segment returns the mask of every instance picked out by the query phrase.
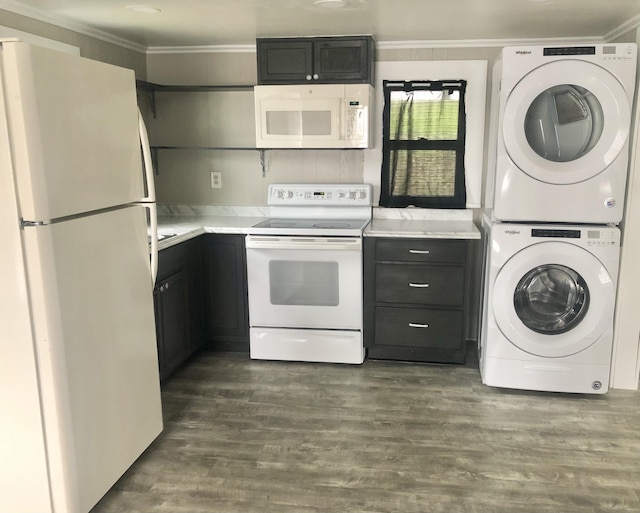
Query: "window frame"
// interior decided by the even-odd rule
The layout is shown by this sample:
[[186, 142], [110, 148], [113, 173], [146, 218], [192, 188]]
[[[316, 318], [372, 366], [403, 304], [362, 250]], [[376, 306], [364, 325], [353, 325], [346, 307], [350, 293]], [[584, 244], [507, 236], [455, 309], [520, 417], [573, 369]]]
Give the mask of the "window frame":
[[[383, 124], [382, 128], [383, 136], [382, 161], [380, 177], [381, 191], [379, 203], [381, 207], [398, 208], [411, 206], [425, 208], [443, 208], [462, 209], [466, 208], [465, 158], [466, 136], [466, 80], [415, 80], [409, 81], [383, 80]], [[460, 91], [460, 98], [458, 106], [458, 134], [455, 140], [447, 139], [429, 140], [425, 139], [409, 140], [394, 140], [390, 139], [391, 113], [391, 92], [396, 91], [417, 91], [421, 90], [442, 91], [447, 89]], [[454, 175], [454, 196], [423, 196], [395, 195], [391, 194], [391, 156], [394, 150], [451, 150], [455, 152], [456, 160]]]

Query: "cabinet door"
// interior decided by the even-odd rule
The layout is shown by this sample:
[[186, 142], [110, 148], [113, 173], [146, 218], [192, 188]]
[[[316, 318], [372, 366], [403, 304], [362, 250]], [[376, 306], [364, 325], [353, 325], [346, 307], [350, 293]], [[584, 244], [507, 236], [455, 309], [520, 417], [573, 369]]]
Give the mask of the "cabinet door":
[[321, 83], [338, 82], [372, 83], [372, 74], [373, 64], [372, 45], [369, 38], [333, 38], [314, 43], [314, 74], [318, 76], [317, 82]]
[[203, 259], [202, 255], [203, 237], [198, 237], [182, 243], [186, 248], [185, 266], [187, 273], [187, 277], [189, 305], [188, 315], [189, 333], [189, 342], [192, 353], [201, 348], [205, 341], [204, 316], [203, 273]]
[[258, 84], [270, 84], [303, 83], [307, 81], [306, 76], [313, 76], [313, 45], [311, 41], [304, 41], [293, 39], [271, 39], [265, 40], [257, 39]]
[[238, 235], [207, 235], [204, 260], [205, 264], [205, 322], [209, 343], [216, 349], [239, 351], [249, 351], [248, 333], [247, 285], [246, 278], [246, 260], [244, 246], [244, 236]]
[[256, 40], [257, 48], [258, 84], [299, 84], [311, 82], [318, 83], [374, 83], [374, 44], [372, 36], [346, 36], [344, 37], [295, 38], [260, 38]]
[[156, 320], [156, 329], [161, 378], [164, 380], [197, 350], [202, 344], [204, 340], [202, 282], [202, 267], [201, 238], [196, 238], [160, 251], [158, 277], [154, 293]]
[[189, 307], [187, 275], [186, 270], [183, 269], [161, 281], [156, 292], [158, 321], [157, 327], [159, 346], [160, 373], [163, 380], [167, 377], [182, 363], [191, 355], [191, 345], [189, 339], [188, 305]]

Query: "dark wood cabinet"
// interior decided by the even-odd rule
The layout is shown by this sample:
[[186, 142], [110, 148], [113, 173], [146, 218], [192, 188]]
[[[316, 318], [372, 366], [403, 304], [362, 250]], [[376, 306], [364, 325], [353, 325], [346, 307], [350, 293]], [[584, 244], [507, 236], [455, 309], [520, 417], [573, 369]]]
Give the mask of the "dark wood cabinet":
[[207, 335], [208, 346], [216, 350], [249, 352], [248, 306], [246, 264], [244, 235], [228, 234], [206, 234], [205, 238], [204, 267], [205, 313], [205, 324]]
[[278, 38], [260, 38], [256, 39], [258, 74], [258, 84], [264, 84], [347, 83], [368, 83], [374, 85], [374, 70], [375, 46], [372, 36], [345, 36], [340, 37]]
[[154, 290], [154, 300], [159, 363], [161, 380], [165, 380], [200, 347], [204, 341], [203, 330], [202, 291], [201, 276], [202, 262], [201, 243], [200, 239], [193, 239], [160, 251], [159, 256], [158, 276]]
[[465, 240], [407, 239], [365, 237], [364, 242], [364, 338], [368, 357], [373, 358], [448, 363], [464, 363], [466, 323], [469, 306], [469, 243]]

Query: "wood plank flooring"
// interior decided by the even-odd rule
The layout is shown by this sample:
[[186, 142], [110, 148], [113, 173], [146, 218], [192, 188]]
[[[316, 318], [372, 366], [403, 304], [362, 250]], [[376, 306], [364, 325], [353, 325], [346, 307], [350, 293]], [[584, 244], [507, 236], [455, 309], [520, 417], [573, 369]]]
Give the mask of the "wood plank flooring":
[[362, 366], [282, 362], [252, 361], [247, 355], [204, 352], [176, 374], [163, 390], [165, 431], [90, 513], [159, 512], [183, 513], [236, 512], [248, 513], [291, 512], [549, 513], [640, 512], [640, 392], [613, 390], [602, 397], [493, 389], [482, 385], [474, 358], [465, 366], [444, 366], [367, 360]]

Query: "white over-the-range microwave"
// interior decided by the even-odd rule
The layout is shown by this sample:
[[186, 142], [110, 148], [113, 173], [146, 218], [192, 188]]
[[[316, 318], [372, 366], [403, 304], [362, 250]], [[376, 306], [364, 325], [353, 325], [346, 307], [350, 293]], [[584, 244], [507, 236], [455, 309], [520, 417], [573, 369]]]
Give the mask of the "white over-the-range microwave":
[[256, 124], [256, 147], [263, 148], [371, 148], [373, 87], [367, 84], [323, 84], [321, 85], [282, 85], [254, 86]]

